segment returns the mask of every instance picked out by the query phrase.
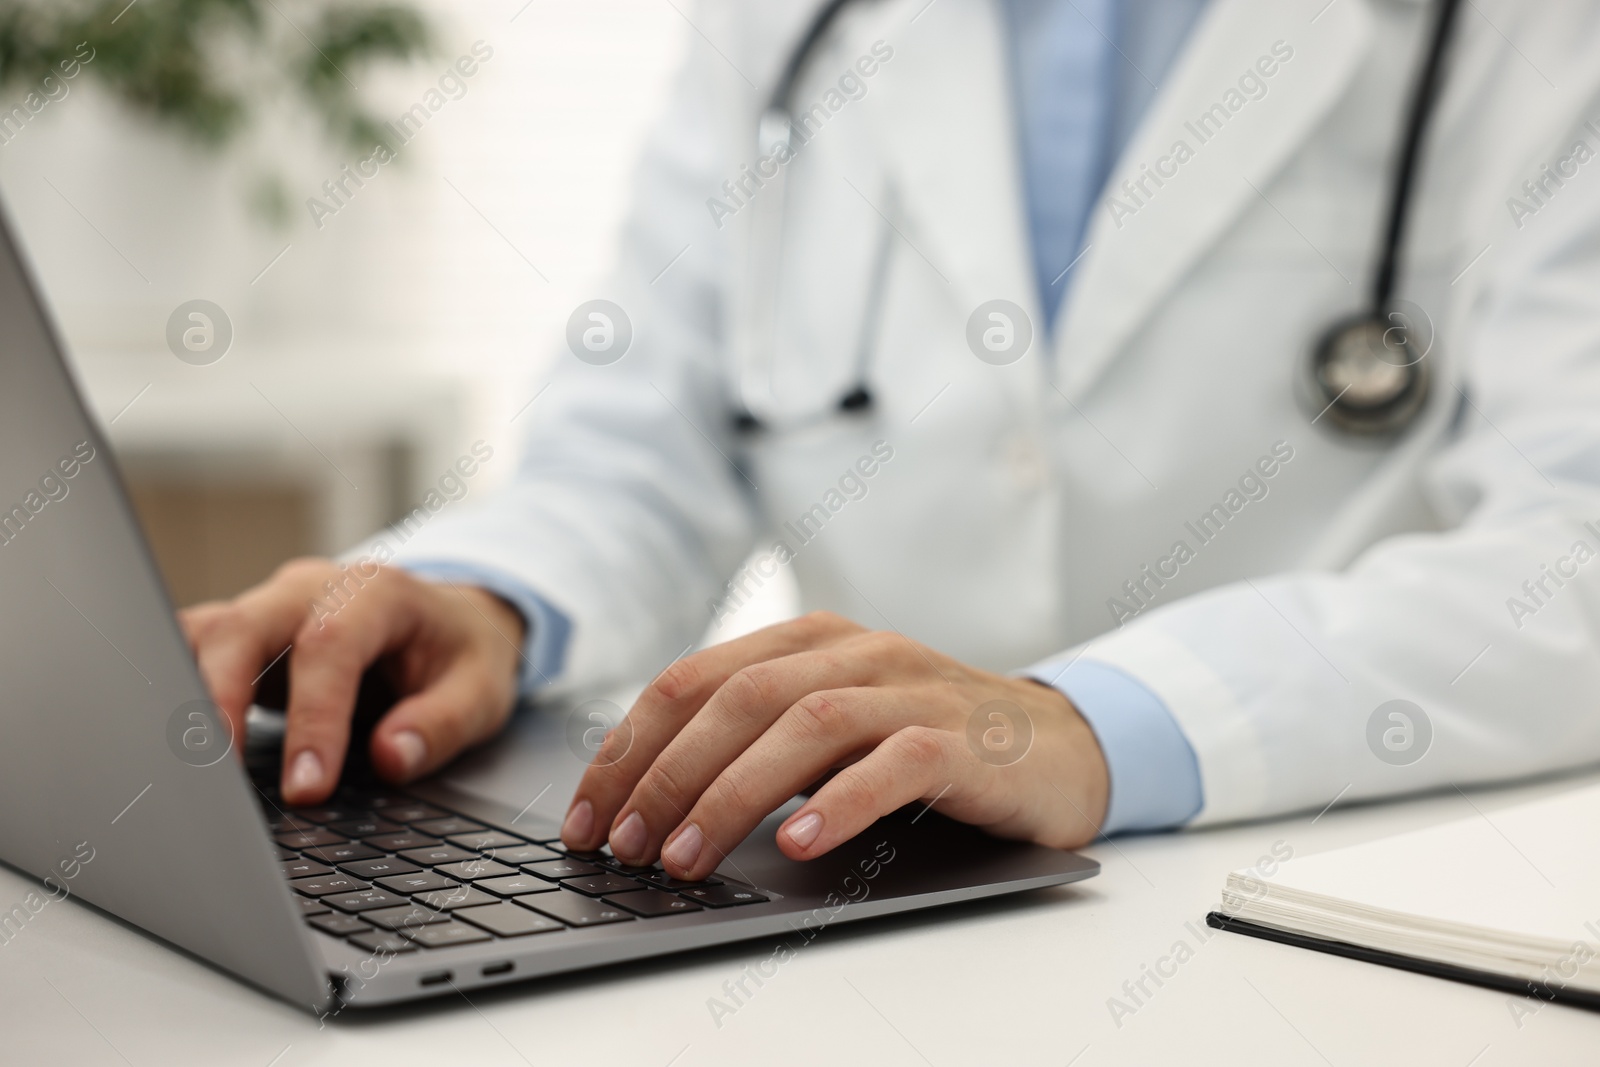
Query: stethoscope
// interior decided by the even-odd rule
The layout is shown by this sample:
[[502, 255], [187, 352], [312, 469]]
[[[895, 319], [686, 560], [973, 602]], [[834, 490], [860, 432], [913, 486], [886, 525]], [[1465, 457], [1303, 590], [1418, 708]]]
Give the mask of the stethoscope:
[[[1417, 351], [1413, 326], [1396, 306], [1394, 294], [1422, 149], [1442, 85], [1444, 64], [1460, 0], [1439, 0], [1428, 50], [1411, 98], [1392, 184], [1380, 255], [1365, 309], [1329, 324], [1312, 347], [1298, 386], [1313, 417], [1355, 437], [1394, 437], [1413, 423], [1429, 396], [1432, 379], [1426, 349]], [[824, 413], [785, 422], [757, 416], [758, 403], [748, 369], [739, 372], [735, 428], [745, 433], [797, 428], [837, 417], [859, 417], [872, 411], [876, 402], [868, 381], [892, 254], [892, 225], [884, 225], [875, 255], [857, 345], [854, 384]], [[765, 246], [771, 254], [751, 257], [746, 281], [756, 295], [740, 342], [756, 363], [771, 369], [787, 204], [785, 168], [780, 167], [757, 203], [750, 239], [753, 249]], [[812, 19], [792, 51], [759, 122], [757, 148], [763, 158], [781, 147], [795, 149], [794, 95], [801, 76], [830, 27], [853, 0], [828, 0]]]

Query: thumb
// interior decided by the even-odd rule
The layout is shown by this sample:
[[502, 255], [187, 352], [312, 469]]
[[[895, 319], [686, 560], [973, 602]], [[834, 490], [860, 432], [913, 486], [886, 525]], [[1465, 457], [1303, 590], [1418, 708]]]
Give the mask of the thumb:
[[460, 657], [426, 687], [398, 702], [377, 725], [369, 742], [372, 765], [386, 781], [407, 782], [442, 767], [462, 751], [493, 736], [509, 715], [514, 696], [510, 688], [494, 685], [483, 662], [474, 657]]

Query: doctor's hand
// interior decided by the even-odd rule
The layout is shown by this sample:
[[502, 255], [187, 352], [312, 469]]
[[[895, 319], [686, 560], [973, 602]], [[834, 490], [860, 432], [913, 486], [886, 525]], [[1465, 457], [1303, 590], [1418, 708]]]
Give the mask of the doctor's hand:
[[[464, 749], [489, 738], [503, 726], [514, 704], [524, 625], [520, 614], [499, 598], [479, 588], [427, 582], [397, 568], [379, 567], [372, 578], [362, 573], [359, 586], [332, 560], [304, 559], [287, 562], [270, 579], [233, 600], [195, 605], [179, 615], [209, 692], [239, 738], [260, 676], [286, 649], [290, 675], [282, 784], [284, 801], [293, 807], [321, 803], [335, 788], [349, 742], [351, 719], [362, 674], [379, 662], [401, 698], [373, 729], [369, 744], [373, 767], [387, 780], [402, 784], [439, 768]], [[345, 588], [337, 599], [329, 593], [329, 583]]]
[[[894, 632], [873, 632], [830, 613], [814, 613], [696, 653], [671, 665], [643, 693], [622, 725], [610, 732], [579, 786], [562, 828], [563, 841], [574, 849], [594, 849], [606, 841], [623, 862], [645, 864], [659, 857], [668, 874], [688, 880], [704, 878], [763, 818], [833, 770], [838, 770], [777, 830], [777, 844], [790, 859], [808, 859], [826, 853], [901, 806], [921, 799], [948, 816], [997, 834], [1061, 848], [1079, 847], [1095, 837], [1109, 798], [1107, 768], [1092, 731], [1063, 695], [1039, 683], [971, 668]], [[1032, 748], [1009, 766], [979, 755], [983, 745], [969, 744], [969, 722], [980, 707], [998, 699], [1020, 709], [1032, 723]]]

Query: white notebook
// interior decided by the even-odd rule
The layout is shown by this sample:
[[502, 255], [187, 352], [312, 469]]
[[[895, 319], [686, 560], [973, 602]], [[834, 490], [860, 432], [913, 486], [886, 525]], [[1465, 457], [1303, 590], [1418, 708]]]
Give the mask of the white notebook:
[[1600, 1008], [1600, 785], [1499, 811], [1484, 811], [1444, 825], [1285, 862], [1269, 875], [1258, 869], [1232, 872], [1224, 889], [1221, 908], [1207, 919], [1213, 926], [1389, 965]]

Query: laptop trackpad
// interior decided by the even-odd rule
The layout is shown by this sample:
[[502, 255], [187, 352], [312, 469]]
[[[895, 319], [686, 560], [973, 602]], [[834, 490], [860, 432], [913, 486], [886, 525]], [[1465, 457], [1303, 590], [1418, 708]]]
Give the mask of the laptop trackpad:
[[1024, 887], [1013, 884], [1021, 880], [1053, 885], [1092, 873], [1098, 865], [1075, 854], [994, 837], [974, 827], [951, 820], [917, 802], [883, 818], [856, 837], [818, 859], [801, 862], [789, 859], [779, 851], [774, 837], [780, 824], [799, 807], [799, 797], [767, 818], [719, 867], [717, 873], [784, 894], [837, 905], [926, 896], [965, 899]]

